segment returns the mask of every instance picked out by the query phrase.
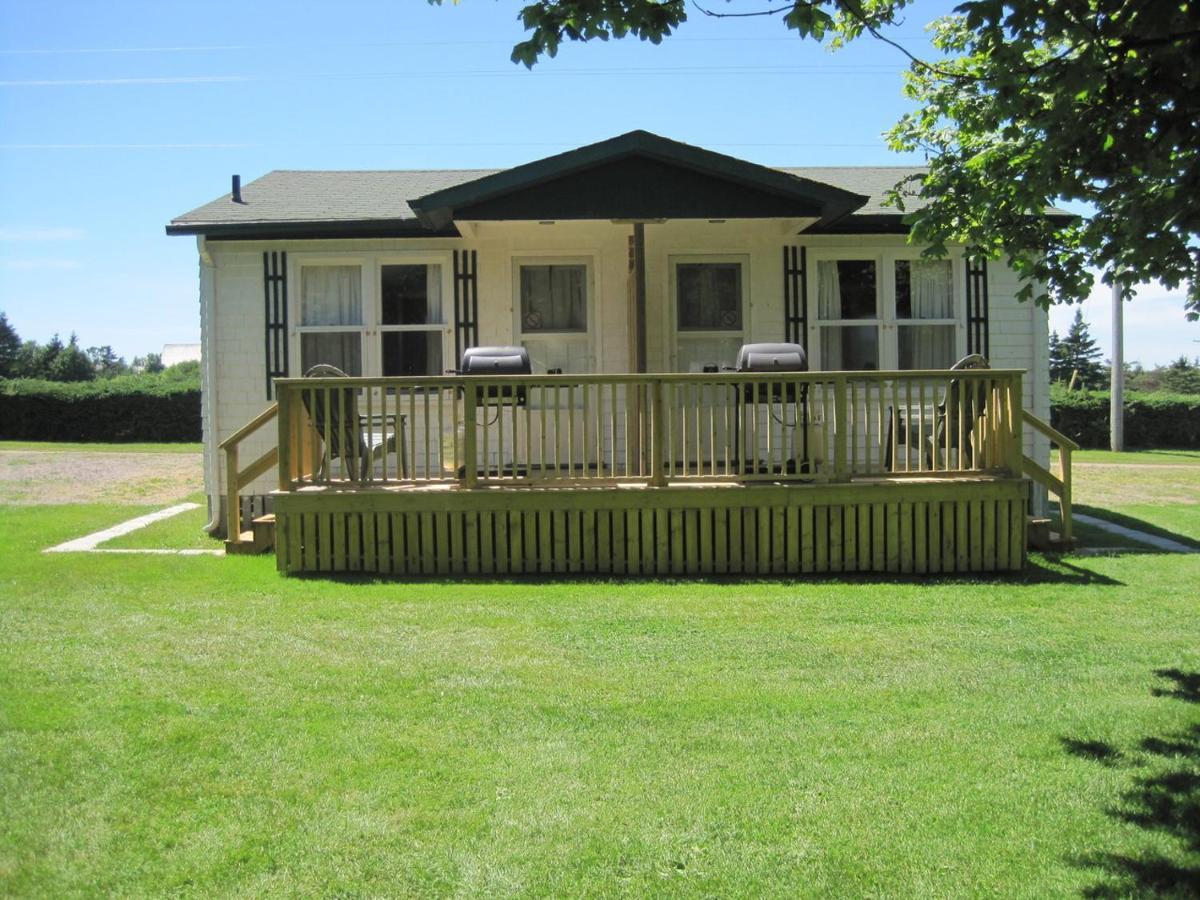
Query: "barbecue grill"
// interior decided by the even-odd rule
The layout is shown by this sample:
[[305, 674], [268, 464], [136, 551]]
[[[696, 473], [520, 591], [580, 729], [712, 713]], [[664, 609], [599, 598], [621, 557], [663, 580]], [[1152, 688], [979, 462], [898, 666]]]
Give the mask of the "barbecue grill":
[[[740, 393], [742, 398], [735, 416], [735, 445], [741, 450], [740, 429], [742, 412], [741, 407], [748, 404], [779, 404], [779, 415], [771, 414], [779, 424], [789, 427], [799, 427], [801, 433], [802, 451], [799, 463], [801, 472], [811, 472], [808, 441], [809, 437], [808, 384], [799, 385], [799, 414], [789, 423], [785, 420], [784, 405], [797, 405], [797, 383], [789, 381], [744, 385]], [[807, 358], [803, 347], [794, 343], [753, 343], [742, 345], [737, 356], [736, 371], [752, 373], [791, 373], [808, 371]]]
[[[528, 375], [533, 372], [527, 348], [515, 346], [479, 346], [465, 349], [461, 361], [459, 374], [467, 376], [511, 376]], [[512, 403], [518, 406], [526, 406], [526, 390], [525, 386], [493, 385], [485, 388], [481, 395], [484, 403]]]
[[[736, 372], [772, 373], [803, 372], [808, 370], [805, 351], [798, 343], [755, 343], [742, 345], [737, 355]], [[759, 385], [756, 393], [753, 385], [745, 385], [745, 402], [795, 402], [795, 383]]]

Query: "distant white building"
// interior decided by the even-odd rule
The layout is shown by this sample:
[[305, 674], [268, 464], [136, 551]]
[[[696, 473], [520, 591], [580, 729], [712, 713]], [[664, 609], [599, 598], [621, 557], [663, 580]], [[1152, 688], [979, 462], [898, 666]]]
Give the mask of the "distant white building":
[[176, 344], [164, 344], [160, 358], [164, 367], [169, 367], [186, 361], [201, 361], [201, 343], [180, 343]]

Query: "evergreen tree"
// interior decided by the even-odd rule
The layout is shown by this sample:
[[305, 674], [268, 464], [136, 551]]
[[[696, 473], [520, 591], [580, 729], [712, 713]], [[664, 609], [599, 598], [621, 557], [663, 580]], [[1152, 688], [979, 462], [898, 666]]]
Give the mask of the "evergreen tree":
[[1071, 373], [1070, 367], [1066, 362], [1063, 356], [1063, 345], [1056, 331], [1052, 331], [1049, 340], [1049, 375], [1052, 383], [1069, 381]]
[[1083, 318], [1081, 309], [1077, 309], [1071, 325], [1065, 337], [1055, 343], [1051, 341], [1051, 354], [1050, 367], [1052, 380], [1069, 382], [1073, 375], [1077, 373], [1077, 386], [1096, 388], [1104, 387], [1107, 383], [1105, 368], [1101, 363], [1102, 353], [1091, 336], [1088, 325]]
[[135, 372], [151, 374], [156, 374], [164, 371], [164, 366], [161, 359], [161, 354], [149, 353], [143, 357], [135, 357], [132, 367]]
[[109, 344], [104, 346], [87, 348], [86, 353], [97, 377], [106, 378], [128, 373], [129, 368], [123, 357], [118, 356]]
[[68, 382], [89, 381], [95, 378], [95, 370], [91, 361], [78, 344], [78, 338], [76, 334], [72, 333], [68, 344], [60, 349], [51, 363], [45, 377], [53, 381]]
[[21, 342], [17, 333], [8, 321], [5, 313], [0, 310], [0, 378], [14, 377], [18, 358], [21, 350]]

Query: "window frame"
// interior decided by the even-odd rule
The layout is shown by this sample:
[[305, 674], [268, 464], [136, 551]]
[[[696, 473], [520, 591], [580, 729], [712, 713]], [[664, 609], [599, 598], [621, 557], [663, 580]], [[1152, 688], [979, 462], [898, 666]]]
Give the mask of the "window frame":
[[[679, 372], [679, 343], [681, 336], [685, 339], [693, 338], [724, 339], [740, 337], [740, 344], [746, 344], [751, 333], [753, 305], [751, 295], [751, 254], [747, 253], [672, 253], [667, 256], [667, 333], [670, 341], [669, 359], [671, 372]], [[739, 330], [716, 330], [682, 329], [679, 325], [678, 264], [727, 264], [732, 263], [741, 264], [741, 326]]]
[[[820, 338], [822, 327], [875, 324], [878, 330], [879, 370], [899, 370], [899, 328], [914, 326], [954, 326], [954, 352], [956, 361], [966, 353], [965, 293], [964, 256], [960, 253], [953, 253], [941, 258], [951, 266], [952, 314], [950, 318], [927, 319], [897, 318], [895, 263], [902, 260], [917, 261], [932, 258], [924, 257], [921, 248], [908, 246], [874, 250], [854, 246], [826, 247], [808, 246], [808, 294], [810, 301], [806, 351], [812, 370], [829, 371], [821, 355]], [[818, 266], [820, 261], [867, 260], [876, 262], [877, 319], [822, 319], [820, 315]]]
[[[388, 376], [383, 374], [384, 353], [383, 348], [383, 335], [387, 333], [412, 332], [441, 332], [442, 371], [427, 374], [434, 376], [444, 374], [445, 370], [457, 368], [458, 361], [449, 358], [454, 320], [454, 305], [452, 261], [449, 254], [421, 252], [391, 253], [377, 255], [374, 259], [374, 336], [378, 339], [370, 341], [377, 356], [374, 367], [380, 377], [410, 377], [406, 376]], [[442, 322], [421, 324], [383, 324], [383, 267], [388, 266], [406, 266], [410, 265], [440, 266], [440, 279]], [[448, 358], [451, 364], [447, 366]]]
[[[363, 378], [402, 377], [382, 375], [383, 357], [382, 334], [391, 331], [440, 331], [443, 365], [450, 359], [454, 324], [453, 293], [453, 259], [450, 251], [417, 250], [411, 251], [394, 250], [388, 251], [357, 253], [308, 251], [288, 253], [288, 280], [297, 287], [289, 293], [289, 354], [303, 366], [302, 347], [303, 335], [311, 333], [358, 333], [360, 338], [360, 356]], [[382, 325], [382, 269], [383, 265], [441, 265], [443, 323], [435, 325]], [[306, 326], [300, 324], [303, 307], [303, 269], [327, 266], [346, 266], [359, 268], [362, 299], [362, 324], [345, 326]]]
[[[563, 252], [524, 252], [510, 256], [511, 278], [511, 305], [512, 335], [514, 346], [525, 346], [525, 340], [557, 339], [587, 341], [587, 365], [584, 373], [599, 372], [600, 334], [597, 321], [597, 300], [598, 288], [595, 258], [592, 254]], [[523, 326], [521, 310], [521, 271], [524, 266], [583, 266], [585, 271], [584, 280], [586, 329], [582, 331], [555, 331], [545, 330], [526, 332]]]

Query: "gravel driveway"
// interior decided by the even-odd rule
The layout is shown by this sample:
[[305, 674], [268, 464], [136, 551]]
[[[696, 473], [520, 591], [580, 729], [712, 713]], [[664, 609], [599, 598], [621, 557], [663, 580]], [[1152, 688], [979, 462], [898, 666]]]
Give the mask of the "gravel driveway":
[[74, 451], [42, 451], [0, 450], [0, 505], [34, 505], [100, 503], [127, 505], [163, 504], [177, 501], [203, 489], [202, 457], [200, 453], [106, 452]]

